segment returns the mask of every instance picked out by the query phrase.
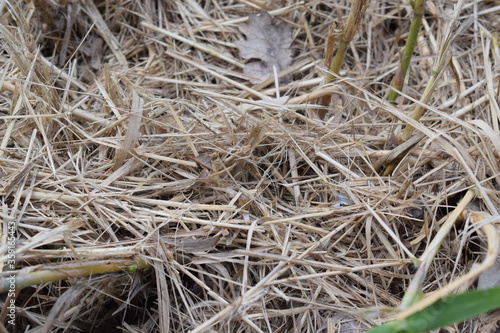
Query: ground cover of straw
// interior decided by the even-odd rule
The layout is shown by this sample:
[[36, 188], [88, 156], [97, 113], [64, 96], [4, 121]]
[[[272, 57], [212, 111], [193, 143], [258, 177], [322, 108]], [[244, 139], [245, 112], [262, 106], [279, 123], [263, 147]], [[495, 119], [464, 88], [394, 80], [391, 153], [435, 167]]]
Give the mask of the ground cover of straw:
[[[16, 289], [16, 327], [5, 322], [2, 331], [19, 332], [179, 332], [190, 331], [237, 332], [358, 332], [391, 318], [383, 309], [398, 307], [415, 271], [409, 255], [419, 257], [466, 191], [474, 186], [480, 194], [473, 209], [498, 215], [500, 175], [499, 108], [498, 1], [470, 1], [461, 13], [451, 48], [452, 55], [420, 124], [409, 118], [429, 78], [434, 58], [453, 10], [453, 1], [429, 1], [404, 92], [406, 96], [393, 105], [383, 100], [400, 59], [412, 13], [409, 1], [372, 1], [346, 57], [340, 80], [324, 88], [324, 48], [333, 22], [341, 29], [349, 10], [349, 1], [179, 1], [9, 1], [1, 4], [0, 187], [3, 228], [3, 320], [6, 316], [7, 241], [7, 222], [16, 222], [16, 272], [25, 285]], [[264, 10], [293, 29], [292, 65], [264, 83], [252, 84], [243, 73], [244, 62], [233, 42], [244, 38], [237, 25]], [[470, 222], [458, 221], [444, 242], [424, 282], [424, 292], [433, 293], [473, 269], [482, 259], [486, 243]], [[396, 145], [390, 137], [408, 122], [416, 127], [411, 147], [390, 177], [378, 173]], [[493, 313], [444, 330], [448, 332], [492, 332], [497, 321]], [[316, 118], [316, 99], [334, 92], [324, 120]], [[475, 280], [469, 280], [458, 291], [474, 288]]]

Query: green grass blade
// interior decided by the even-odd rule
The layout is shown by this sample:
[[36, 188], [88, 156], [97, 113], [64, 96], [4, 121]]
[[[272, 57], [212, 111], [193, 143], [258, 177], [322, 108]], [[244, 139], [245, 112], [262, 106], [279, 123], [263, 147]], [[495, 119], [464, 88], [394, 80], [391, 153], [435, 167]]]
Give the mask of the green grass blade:
[[411, 333], [424, 332], [446, 326], [472, 318], [489, 311], [500, 308], [500, 288], [494, 288], [485, 290], [477, 290], [461, 294], [449, 296], [442, 299], [421, 311], [414, 314], [403, 320], [391, 322], [381, 326], [375, 327], [369, 330], [368, 333]]

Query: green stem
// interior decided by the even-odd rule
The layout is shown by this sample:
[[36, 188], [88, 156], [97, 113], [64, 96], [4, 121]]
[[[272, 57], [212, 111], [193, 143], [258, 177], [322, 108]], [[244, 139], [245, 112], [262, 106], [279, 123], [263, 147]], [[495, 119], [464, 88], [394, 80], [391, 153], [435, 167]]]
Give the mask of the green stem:
[[149, 263], [138, 257], [131, 259], [117, 259], [105, 261], [95, 261], [85, 264], [81, 263], [76, 265], [72, 265], [68, 262], [66, 267], [59, 267], [60, 265], [53, 267], [49, 266], [45, 269], [34, 271], [24, 274], [19, 274], [15, 271], [11, 272], [12, 278], [4, 276], [0, 280], [0, 294], [12, 290], [19, 290], [33, 285], [63, 280], [70, 278], [90, 276], [101, 274], [120, 272], [126, 272], [132, 274], [139, 268], [146, 268], [150, 267]]
[[339, 43], [337, 51], [333, 60], [330, 68], [330, 72], [327, 77], [325, 83], [330, 83], [334, 81], [335, 77], [332, 73], [338, 74], [341, 66], [345, 57], [350, 41], [342, 40]]
[[414, 50], [418, 35], [421, 26], [425, 0], [417, 0], [413, 6], [414, 10], [413, 18], [409, 33], [403, 53], [400, 66], [398, 70], [391, 83], [392, 88], [387, 98], [391, 102], [395, 102], [396, 99], [404, 84], [405, 79]]
[[[433, 92], [438, 79], [439, 79], [441, 72], [436, 72], [434, 71], [424, 91], [420, 100], [421, 104], [417, 105], [411, 115], [411, 118], [418, 121], [423, 115], [426, 109], [422, 105], [428, 103]], [[408, 124], [401, 133], [399, 140], [401, 142], [408, 140], [412, 135], [414, 127]]]
[[[429, 102], [439, 79], [444, 70], [444, 66], [450, 61], [451, 57], [448, 51], [454, 36], [453, 32], [456, 26], [462, 8], [466, 0], [459, 0], [455, 6], [455, 9], [453, 17], [448, 27], [435, 60], [432, 71], [432, 76], [426, 87], [425, 91], [420, 99], [420, 102], [412, 113], [411, 118], [418, 121], [422, 116], [425, 110], [424, 106]], [[407, 125], [399, 137], [400, 141], [408, 140], [411, 136], [414, 129], [412, 125]]]
[[327, 76], [326, 83], [330, 83], [336, 78], [332, 73], [338, 74], [341, 66], [345, 57], [348, 47], [350, 43], [353, 39], [369, 4], [369, 0], [352, 0], [351, 7], [345, 28], [343, 30], [340, 42], [330, 68], [331, 73]]

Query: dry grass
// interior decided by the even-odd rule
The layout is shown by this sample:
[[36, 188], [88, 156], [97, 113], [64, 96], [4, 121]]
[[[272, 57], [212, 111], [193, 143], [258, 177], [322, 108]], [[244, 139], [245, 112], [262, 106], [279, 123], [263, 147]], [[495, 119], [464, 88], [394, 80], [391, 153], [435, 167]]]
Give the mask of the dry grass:
[[[16, 326], [0, 327], [11, 332], [184, 332], [359, 332], [389, 318], [384, 309], [398, 307], [415, 271], [411, 260], [422, 255], [449, 214], [471, 186], [481, 194], [474, 205], [497, 219], [500, 200], [499, 78], [498, 1], [469, 1], [460, 14], [450, 49], [453, 58], [442, 74], [420, 123], [410, 118], [427, 83], [453, 8], [453, 1], [429, 2], [402, 100], [397, 106], [384, 102], [410, 23], [410, 3], [382, 0], [372, 1], [346, 56], [341, 79], [324, 88], [324, 51], [333, 21], [340, 29], [347, 16], [350, 1], [179, 0], [159, 1], [69, 1], [38, 0], [0, 2], [1, 69], [0, 132], [0, 212], [4, 225], [2, 260], [4, 267], [2, 290], [7, 291], [8, 223], [15, 221], [18, 240], [15, 246], [18, 276]], [[280, 73], [280, 79], [253, 85], [243, 73], [243, 63], [233, 42], [243, 38], [236, 25], [264, 9], [291, 26], [294, 38], [292, 66]], [[436, 292], [473, 269], [472, 264], [482, 261], [486, 247], [471, 223], [456, 221], [431, 266], [423, 286], [426, 293]], [[486, 332], [492, 329], [492, 319], [474, 319], [445, 332]], [[309, 117], [313, 100], [334, 93], [324, 121]], [[395, 133], [408, 124], [415, 128], [413, 138], [393, 151]], [[390, 176], [380, 176], [380, 167], [403, 153], [404, 157]], [[461, 289], [473, 288], [474, 279], [461, 285]]]

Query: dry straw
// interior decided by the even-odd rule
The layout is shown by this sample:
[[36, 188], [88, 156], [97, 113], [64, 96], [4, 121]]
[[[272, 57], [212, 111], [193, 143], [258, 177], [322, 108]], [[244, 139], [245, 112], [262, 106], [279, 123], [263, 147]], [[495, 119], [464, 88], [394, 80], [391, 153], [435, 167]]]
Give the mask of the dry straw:
[[[20, 332], [92, 331], [161, 332], [334, 332], [361, 331], [396, 316], [402, 301], [406, 309], [398, 315], [403, 317], [443, 295], [474, 286], [475, 279], [492, 262], [500, 197], [499, 85], [498, 6], [488, 1], [468, 1], [459, 12], [450, 1], [428, 2], [421, 15], [422, 24], [398, 103], [385, 100], [411, 25], [412, 8], [409, 2], [372, 1], [360, 6], [352, 32], [351, 1], [198, 1], [192, 0], [111, 2], [38, 0], [0, 2], [0, 88], [0, 192], [2, 291], [9, 293], [11, 269], [18, 275], [13, 294], [2, 298], [0, 332], [13, 331], [7, 318], [9, 301], [14, 299], [16, 327]], [[291, 28], [293, 65], [254, 86], [241, 69], [245, 64], [233, 42], [244, 38], [237, 25], [264, 10]], [[344, 53], [328, 86], [320, 84], [329, 72], [321, 65], [328, 38], [335, 52], [341, 47]], [[449, 332], [489, 331], [489, 318], [449, 328]], [[422, 291], [428, 296], [421, 303], [403, 300], [405, 293]], [[398, 139], [399, 128], [412, 128], [401, 145]], [[427, 110], [423, 117], [410, 117], [415, 109]], [[310, 116], [311, 110], [324, 112], [321, 120]], [[378, 172], [393, 162], [390, 176]], [[328, 97], [328, 105], [315, 105], [311, 102]], [[447, 29], [453, 16], [459, 29]], [[432, 93], [422, 96], [427, 84], [432, 84]], [[426, 269], [416, 274], [416, 265], [424, 263]]]

